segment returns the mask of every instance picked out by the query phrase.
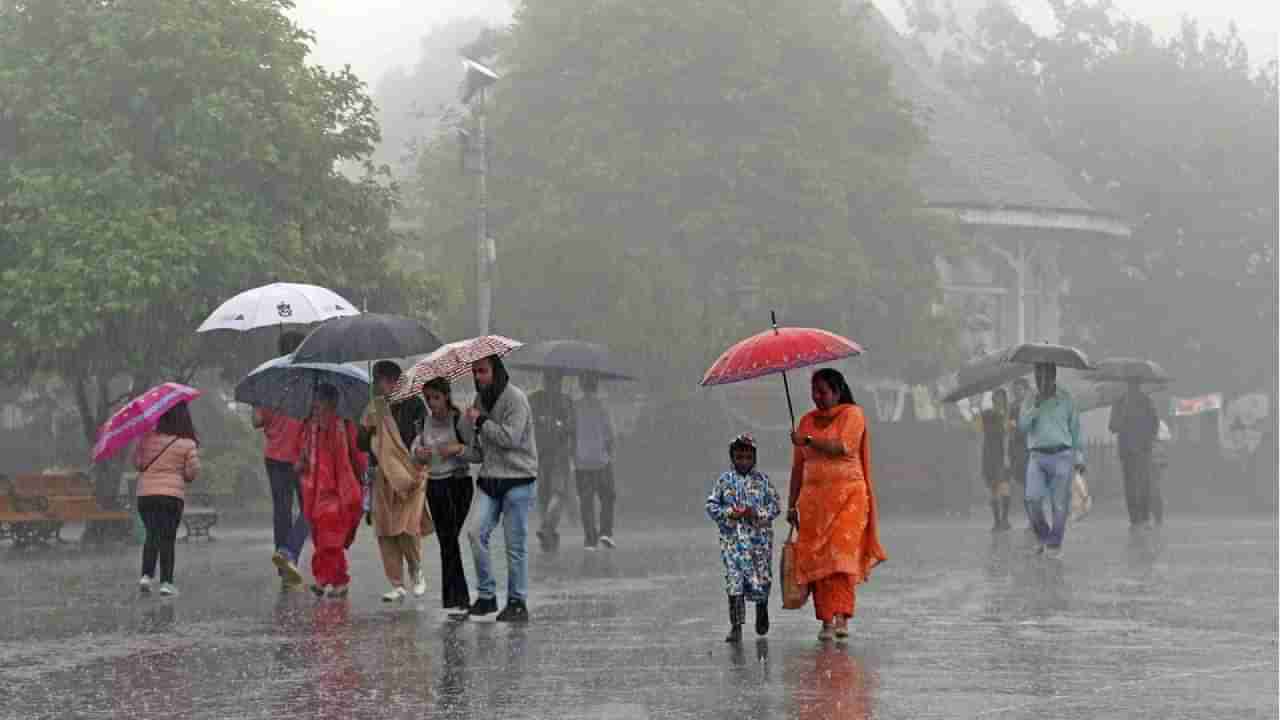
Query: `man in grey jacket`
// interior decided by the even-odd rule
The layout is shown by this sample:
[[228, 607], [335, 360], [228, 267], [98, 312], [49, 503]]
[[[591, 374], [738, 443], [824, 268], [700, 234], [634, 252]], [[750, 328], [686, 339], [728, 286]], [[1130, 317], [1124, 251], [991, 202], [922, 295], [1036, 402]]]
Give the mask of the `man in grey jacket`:
[[508, 568], [507, 604], [496, 620], [503, 622], [528, 622], [528, 518], [536, 496], [535, 489], [538, 459], [531, 408], [525, 393], [511, 383], [501, 358], [494, 356], [474, 362], [473, 372], [477, 393], [474, 405], [466, 411], [460, 428], [472, 461], [481, 463], [475, 506], [475, 519], [468, 535], [472, 548], [477, 578], [477, 598], [470, 610], [472, 616], [483, 616], [497, 611], [496, 582], [492, 574], [489, 541], [500, 520], [503, 524]]

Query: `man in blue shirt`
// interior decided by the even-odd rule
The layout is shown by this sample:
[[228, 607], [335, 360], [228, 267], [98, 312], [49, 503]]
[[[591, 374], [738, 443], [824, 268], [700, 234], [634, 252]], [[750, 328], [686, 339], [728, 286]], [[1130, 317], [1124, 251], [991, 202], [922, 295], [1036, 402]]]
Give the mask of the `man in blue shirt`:
[[[1037, 553], [1045, 553], [1052, 558], [1059, 558], [1067, 520], [1070, 514], [1073, 470], [1084, 472], [1084, 448], [1081, 436], [1079, 415], [1069, 393], [1056, 385], [1056, 366], [1049, 364], [1036, 364], [1035, 375], [1038, 392], [1035, 398], [1022, 408], [1018, 424], [1019, 430], [1026, 433], [1029, 456], [1026, 472], [1025, 505], [1038, 540]], [[1047, 523], [1043, 511], [1043, 500], [1049, 498], [1052, 511], [1052, 527]]]

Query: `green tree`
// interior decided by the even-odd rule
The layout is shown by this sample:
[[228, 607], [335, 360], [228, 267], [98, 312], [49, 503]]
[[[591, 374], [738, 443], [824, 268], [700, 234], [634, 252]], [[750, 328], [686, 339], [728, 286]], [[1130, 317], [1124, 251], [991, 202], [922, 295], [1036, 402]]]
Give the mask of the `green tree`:
[[[928, 219], [907, 175], [908, 161], [926, 139], [909, 106], [893, 94], [890, 76], [860, 18], [833, 0], [810, 0], [788, 4], [716, 0], [603, 3], [590, 0], [540, 0], [523, 4], [496, 53], [503, 78], [489, 97], [492, 215], [499, 256], [496, 325], [529, 337], [586, 336], [608, 342], [668, 387], [685, 387], [728, 342], [763, 327], [770, 307], [780, 308], [787, 323], [822, 325], [857, 334], [877, 350], [867, 358], [872, 367], [898, 376], [909, 358], [932, 357], [945, 324], [930, 311], [938, 294], [931, 264], [946, 231]], [[414, 212], [444, 253], [440, 262], [467, 279], [474, 270], [470, 184], [459, 177], [455, 139], [446, 135], [420, 156]], [[736, 313], [744, 295], [755, 313]]]
[[993, 3], [978, 16], [977, 61], [952, 68], [946, 75], [974, 93], [1069, 170], [1079, 192], [1098, 207], [1122, 214], [1135, 224], [1132, 242], [1112, 245], [1082, 243], [1065, 249], [1064, 270], [1073, 277], [1072, 308], [1078, 340], [1100, 354], [1149, 356], [1163, 362], [1184, 387], [1240, 391], [1274, 386], [1277, 355], [1276, 245], [1277, 239], [1277, 65], [1253, 71], [1247, 51], [1233, 28], [1224, 36], [1202, 33], [1189, 21], [1178, 36], [1161, 41], [1146, 24], [1116, 18], [1108, 2], [1053, 0], [1058, 29], [1050, 36], [1038, 36], [1007, 3]]
[[[130, 393], [163, 378], [190, 378], [199, 368], [231, 361], [193, 333], [198, 323], [222, 298], [275, 277], [347, 288], [374, 288], [379, 296], [419, 308], [434, 297], [429, 280], [389, 268], [387, 258], [398, 241], [389, 224], [397, 189], [367, 161], [379, 136], [372, 103], [359, 79], [346, 70], [331, 72], [305, 63], [311, 37], [289, 20], [287, 0], [211, 0], [195, 3], [160, 0], [49, 0], [36, 3], [2, 0], [0, 8], [0, 364], [10, 382], [44, 371], [63, 378], [75, 396], [87, 441], [114, 407], [113, 385]], [[363, 176], [352, 179], [335, 170], [341, 164], [363, 168]]]

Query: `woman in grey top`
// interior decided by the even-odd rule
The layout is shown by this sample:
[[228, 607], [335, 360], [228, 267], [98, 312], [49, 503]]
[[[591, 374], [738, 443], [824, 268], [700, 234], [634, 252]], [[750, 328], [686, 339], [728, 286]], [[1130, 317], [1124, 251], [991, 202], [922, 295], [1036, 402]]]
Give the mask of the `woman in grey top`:
[[499, 520], [503, 522], [508, 566], [508, 603], [497, 619], [504, 622], [527, 622], [528, 556], [527, 548], [528, 516], [535, 499], [535, 486], [538, 461], [531, 409], [525, 393], [510, 383], [506, 369], [500, 358], [492, 356], [473, 363], [473, 372], [477, 393], [475, 404], [464, 413], [461, 431], [473, 460], [482, 463], [476, 499], [477, 518], [468, 534], [472, 546], [477, 578], [477, 599], [470, 609], [470, 615], [483, 616], [497, 611], [496, 584], [490, 569], [489, 539]]
[[471, 603], [461, 556], [459, 537], [471, 505], [474, 489], [469, 470], [467, 448], [459, 431], [461, 411], [453, 404], [449, 380], [438, 377], [425, 384], [422, 391], [423, 400], [429, 412], [419, 428], [412, 449], [415, 461], [424, 466], [428, 475], [426, 502], [434, 522], [441, 554], [443, 607], [447, 610], [467, 613]]

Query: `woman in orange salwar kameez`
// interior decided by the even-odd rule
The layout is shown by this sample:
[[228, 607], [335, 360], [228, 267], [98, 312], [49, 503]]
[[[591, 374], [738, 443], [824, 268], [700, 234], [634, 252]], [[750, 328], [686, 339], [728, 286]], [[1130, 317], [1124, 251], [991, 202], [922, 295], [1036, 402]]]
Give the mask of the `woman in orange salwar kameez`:
[[323, 384], [317, 388], [312, 413], [304, 427], [304, 447], [297, 469], [301, 481], [303, 513], [311, 527], [313, 545], [312, 572], [316, 582], [311, 588], [318, 596], [345, 597], [350, 583], [346, 550], [353, 543], [362, 513], [362, 489], [359, 479], [365, 472], [368, 458], [357, 448], [355, 424], [337, 415], [338, 391], [333, 385]]
[[831, 368], [815, 372], [811, 386], [815, 409], [804, 416], [791, 436], [794, 447], [788, 518], [797, 530], [794, 542], [796, 579], [811, 586], [817, 618], [822, 622], [821, 640], [848, 636], [848, 619], [854, 614], [856, 585], [866, 581], [873, 567], [888, 558], [878, 539], [878, 522], [875, 495], [870, 472], [870, 456], [865, 414], [855, 403], [845, 377]]

